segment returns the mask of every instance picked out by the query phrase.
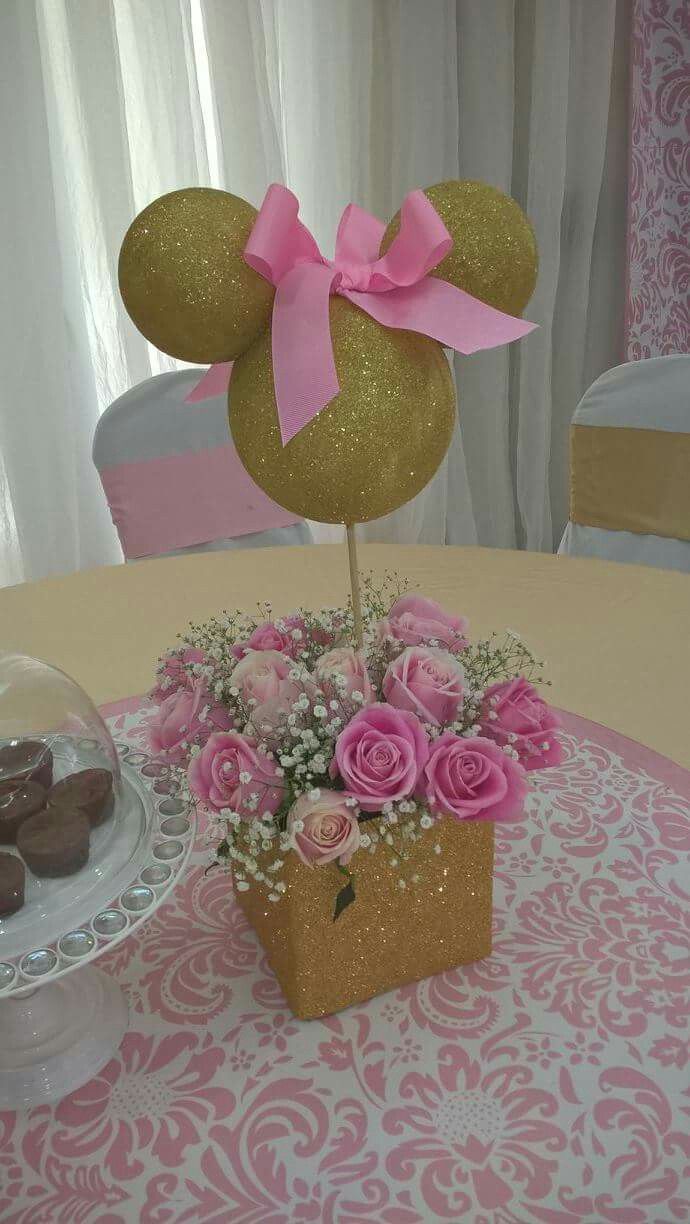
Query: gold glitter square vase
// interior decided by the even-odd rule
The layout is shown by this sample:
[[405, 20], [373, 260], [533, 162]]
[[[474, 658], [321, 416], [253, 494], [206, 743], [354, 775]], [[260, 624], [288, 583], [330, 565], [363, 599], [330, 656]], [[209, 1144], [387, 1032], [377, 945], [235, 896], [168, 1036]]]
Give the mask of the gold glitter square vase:
[[287, 856], [283, 876], [288, 887], [280, 903], [270, 903], [256, 885], [236, 894], [237, 900], [257, 934], [295, 1016], [303, 1020], [328, 1015], [373, 996], [488, 955], [491, 950], [492, 889], [494, 831], [492, 822], [457, 822], [445, 817], [422, 835], [405, 866], [408, 879], [414, 872], [420, 879], [404, 889], [399, 887], [400, 867], [390, 866], [391, 849], [379, 843], [374, 853], [358, 852], [350, 863], [357, 898], [333, 921], [335, 899], [346, 880], [332, 866], [308, 868], [293, 853]]

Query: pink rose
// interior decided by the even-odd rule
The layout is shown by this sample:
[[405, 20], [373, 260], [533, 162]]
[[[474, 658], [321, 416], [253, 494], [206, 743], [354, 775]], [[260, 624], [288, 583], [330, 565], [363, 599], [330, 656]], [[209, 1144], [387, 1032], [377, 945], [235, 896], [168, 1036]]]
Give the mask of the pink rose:
[[365, 811], [377, 811], [387, 802], [402, 799], [412, 794], [428, 757], [429, 744], [421, 724], [414, 714], [377, 702], [360, 710], [340, 733], [335, 745], [335, 757], [330, 766], [331, 777], [341, 776], [349, 792]]
[[322, 627], [317, 626], [312, 629], [310, 636], [313, 643], [324, 648], [331, 648], [336, 638], [336, 633], [329, 631]]
[[188, 771], [189, 785], [194, 794], [208, 807], [217, 811], [227, 808], [237, 812], [246, 819], [276, 813], [283, 799], [284, 789], [274, 758], [267, 752], [258, 750], [255, 741], [234, 731], [212, 734], [199, 754], [192, 758]]
[[482, 733], [502, 745], [509, 744], [517, 751], [520, 761], [527, 771], [561, 764], [564, 755], [562, 745], [555, 733], [561, 724], [557, 715], [540, 696], [534, 687], [523, 676], [495, 684], [486, 690], [482, 707]]
[[508, 756], [492, 741], [482, 737], [461, 738], [448, 730], [433, 743], [418, 791], [432, 811], [439, 815], [448, 815], [456, 819], [507, 821], [519, 817], [527, 788], [525, 772], [521, 765]]
[[424, 722], [439, 726], [454, 720], [462, 706], [465, 676], [463, 668], [449, 652], [429, 647], [408, 647], [389, 665], [383, 680], [383, 692], [390, 705], [413, 712]]
[[151, 699], [159, 703], [183, 687], [191, 688], [194, 681], [192, 674], [188, 669], [190, 665], [207, 663], [208, 661], [203, 651], [192, 647], [187, 647], [179, 651], [168, 653], [161, 659], [156, 672], [156, 683], [150, 694]]
[[268, 621], [258, 625], [244, 644], [248, 649], [258, 651], [277, 651], [294, 659], [306, 646], [306, 637], [304, 621], [297, 614], [284, 618], [280, 623], [280, 628], [276, 623]]
[[[365, 705], [376, 700], [375, 691], [369, 677], [362, 654], [351, 647], [347, 646], [331, 650], [320, 657], [315, 665], [314, 677], [319, 686], [329, 698], [351, 699], [353, 692], [359, 691], [363, 694]], [[336, 675], [344, 677], [346, 682], [345, 686], [337, 686], [334, 679]]]
[[[344, 793], [321, 789], [319, 798], [314, 800], [303, 794], [294, 803], [288, 815], [288, 831], [293, 833], [296, 851], [302, 862], [309, 866], [326, 864], [337, 859], [341, 865], [346, 865], [359, 845], [360, 833], [356, 810], [348, 805]], [[303, 828], [295, 828], [295, 822], [302, 822]]]
[[197, 681], [191, 689], [178, 689], [162, 701], [149, 725], [149, 743], [154, 754], [172, 763], [181, 763], [189, 753], [189, 746], [217, 730], [224, 730], [232, 725], [231, 715], [222, 706], [214, 705], [202, 681]]
[[[309, 636], [306, 624], [303, 617], [299, 613], [295, 612], [285, 617], [280, 618], [280, 624], [285, 626], [285, 629], [290, 632], [293, 641], [297, 643], [298, 651], [304, 648], [307, 642]], [[300, 638], [295, 638], [294, 633], [298, 629], [300, 633]]]
[[400, 597], [391, 608], [387, 618], [379, 624], [379, 638], [391, 637], [405, 646], [426, 645], [432, 643], [456, 653], [465, 649], [468, 644], [465, 634], [467, 623], [464, 618], [447, 614], [436, 601], [415, 594], [409, 594]]

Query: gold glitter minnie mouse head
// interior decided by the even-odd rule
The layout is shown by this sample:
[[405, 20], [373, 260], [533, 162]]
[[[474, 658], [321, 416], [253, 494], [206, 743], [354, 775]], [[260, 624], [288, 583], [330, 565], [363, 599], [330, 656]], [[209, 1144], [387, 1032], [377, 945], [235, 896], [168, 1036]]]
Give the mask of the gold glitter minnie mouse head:
[[[274, 287], [246, 263], [243, 253], [258, 213], [246, 202], [230, 194], [209, 189], [185, 189], [159, 198], [138, 216], [126, 234], [120, 257], [119, 275], [122, 298], [135, 324], [152, 343], [174, 357], [200, 363], [234, 361], [230, 393], [230, 427], [240, 458], [257, 484], [274, 500], [296, 514], [322, 522], [362, 522], [386, 515], [415, 496], [433, 477], [448, 449], [455, 423], [455, 395], [449, 367], [439, 342], [419, 332], [384, 326], [342, 295], [329, 298], [330, 333], [340, 391], [284, 445], [275, 398], [270, 322]], [[453, 239], [452, 249], [431, 273], [505, 313], [520, 315], [536, 283], [537, 247], [529, 221], [515, 201], [483, 183], [449, 181], [425, 191]], [[396, 215], [383, 236], [380, 254], [386, 252], [400, 226]]]

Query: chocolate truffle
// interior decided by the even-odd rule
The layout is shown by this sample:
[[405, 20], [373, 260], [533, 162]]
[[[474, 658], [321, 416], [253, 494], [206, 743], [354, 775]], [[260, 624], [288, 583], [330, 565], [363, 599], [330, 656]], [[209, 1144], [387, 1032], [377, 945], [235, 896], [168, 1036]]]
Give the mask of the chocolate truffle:
[[15, 781], [35, 781], [47, 788], [51, 787], [53, 776], [53, 756], [49, 747], [41, 741], [27, 739], [14, 742], [0, 748], [0, 782]]
[[38, 783], [32, 781], [24, 783], [0, 783], [0, 844], [14, 844], [20, 827], [25, 820], [39, 811], [45, 806], [47, 793], [44, 787]]
[[16, 855], [0, 851], [0, 918], [8, 916], [20, 909], [24, 903], [25, 873], [24, 865]]
[[90, 768], [70, 775], [55, 783], [48, 795], [47, 800], [48, 808], [75, 809], [82, 811], [88, 817], [91, 827], [95, 827], [102, 823], [112, 812], [112, 801], [113, 781], [112, 774], [106, 769]]
[[90, 826], [88, 818], [82, 811], [63, 808], [47, 808], [24, 821], [17, 834], [17, 847], [26, 864], [35, 875], [42, 877], [56, 877], [69, 875], [78, 871], [88, 861]]

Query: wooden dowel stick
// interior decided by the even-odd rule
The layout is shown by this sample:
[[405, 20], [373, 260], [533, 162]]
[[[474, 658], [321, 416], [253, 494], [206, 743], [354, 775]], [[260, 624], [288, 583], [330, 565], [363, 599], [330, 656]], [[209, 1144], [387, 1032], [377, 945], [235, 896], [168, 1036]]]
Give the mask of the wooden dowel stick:
[[356, 644], [360, 650], [363, 646], [363, 627], [360, 590], [356, 543], [355, 524], [348, 524], [346, 529], [353, 613]]

